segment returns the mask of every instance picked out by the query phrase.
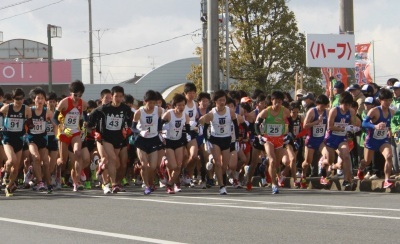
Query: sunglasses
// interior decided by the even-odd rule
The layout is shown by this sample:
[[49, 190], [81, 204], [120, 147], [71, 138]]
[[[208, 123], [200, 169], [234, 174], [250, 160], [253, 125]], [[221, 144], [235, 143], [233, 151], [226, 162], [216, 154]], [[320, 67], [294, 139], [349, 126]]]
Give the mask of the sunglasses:
[[73, 96], [76, 97], [82, 97], [82, 94], [73, 93]]
[[20, 101], [24, 99], [24, 97], [14, 97], [14, 100]]

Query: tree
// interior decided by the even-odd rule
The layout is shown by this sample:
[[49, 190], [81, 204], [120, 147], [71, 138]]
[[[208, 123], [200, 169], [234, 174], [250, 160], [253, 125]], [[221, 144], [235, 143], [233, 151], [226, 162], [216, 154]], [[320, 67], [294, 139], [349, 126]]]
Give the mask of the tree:
[[[318, 81], [321, 77], [320, 69], [305, 67], [305, 34], [299, 33], [294, 13], [288, 9], [285, 0], [230, 0], [229, 10], [231, 19], [231, 23], [233, 27], [230, 33], [230, 77], [237, 80], [236, 88], [250, 91], [259, 88], [268, 92], [275, 90], [283, 90], [288, 91], [294, 88], [294, 78], [296, 73], [302, 73], [304, 82], [304, 88], [319, 94], [323, 91]], [[226, 67], [225, 60], [221, 57], [221, 68]]]

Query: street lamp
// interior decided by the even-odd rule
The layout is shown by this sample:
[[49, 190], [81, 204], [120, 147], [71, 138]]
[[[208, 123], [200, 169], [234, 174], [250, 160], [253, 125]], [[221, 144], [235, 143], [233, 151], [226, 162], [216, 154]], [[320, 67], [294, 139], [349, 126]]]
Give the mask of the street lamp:
[[62, 31], [61, 27], [48, 24], [47, 27], [48, 48], [48, 91], [51, 92], [52, 92], [52, 53], [51, 38], [60, 37], [62, 36]]

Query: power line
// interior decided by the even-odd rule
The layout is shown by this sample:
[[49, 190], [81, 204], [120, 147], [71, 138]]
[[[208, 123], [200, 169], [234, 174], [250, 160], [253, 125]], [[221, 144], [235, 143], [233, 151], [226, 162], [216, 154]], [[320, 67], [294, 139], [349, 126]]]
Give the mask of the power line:
[[0, 8], [0, 10], [6, 9], [12, 7], [23, 4], [29, 2], [34, 1], [32, 0], [26, 0], [21, 2], [20, 2], [5, 6]]
[[[101, 55], [101, 57], [105, 56], [109, 56], [123, 53], [133, 51], [142, 49], [160, 44], [164, 43], [181, 38], [186, 36], [193, 35], [193, 33], [194, 33], [200, 30], [201, 29], [197, 29], [193, 31], [186, 34], [181, 35], [173, 37], [168, 39], [153, 43], [144, 45], [139, 47], [129, 49], [112, 53], [107, 53], [103, 55]], [[90, 58], [88, 57], [84, 57], [82, 58], [72, 58], [67, 60], [81, 60], [88, 59]], [[31, 62], [24, 60], [24, 63], [38, 63], [36, 62]], [[64, 61], [68, 59], [64, 58], [66, 59], [58, 60], [60, 61]], [[54, 60], [53, 63], [55, 62], [59, 62], [56, 60]], [[14, 63], [18, 63], [20, 62], [16, 62]], [[1, 59], [0, 62], [1, 64]]]
[[25, 14], [29, 13], [45, 8], [50, 6], [53, 5], [60, 3], [66, 0], [61, 0], [57, 2], [56, 2], [46, 5], [43, 6], [38, 8], [34, 9], [18, 14], [4, 18], [0, 19], [0, 21], [6, 20], [11, 18], [19, 16]]

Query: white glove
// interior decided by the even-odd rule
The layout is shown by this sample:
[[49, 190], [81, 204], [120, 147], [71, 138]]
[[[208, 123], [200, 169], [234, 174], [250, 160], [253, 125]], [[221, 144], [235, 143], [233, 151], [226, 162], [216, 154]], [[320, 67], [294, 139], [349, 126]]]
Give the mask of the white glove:
[[164, 139], [162, 134], [159, 134], [159, 138], [162, 143], [165, 144], [166, 144], [165, 139]]
[[213, 169], [213, 162], [212, 164], [213, 157], [211, 153], [209, 156], [209, 160], [206, 164], [206, 169], [209, 171]]
[[146, 137], [149, 133], [147, 130], [145, 131], [140, 131], [140, 133], [139, 133], [142, 137]]
[[356, 133], [356, 132], [360, 131], [360, 128], [356, 126], [351, 125], [347, 125], [345, 128], [345, 131], [348, 132]]
[[195, 121], [191, 121], [189, 122], [190, 126], [190, 129], [193, 130], [194, 130], [195, 126], [196, 128], [197, 122]]
[[192, 139], [190, 135], [190, 134], [187, 133], [186, 136], [187, 142], [190, 142]]
[[240, 149], [240, 145], [238, 141], [236, 141], [235, 144], [235, 150], [238, 152]]
[[203, 135], [203, 126], [199, 125], [198, 128], [198, 135], [201, 136]]
[[244, 120], [245, 123], [248, 127], [250, 124], [248, 121]]

